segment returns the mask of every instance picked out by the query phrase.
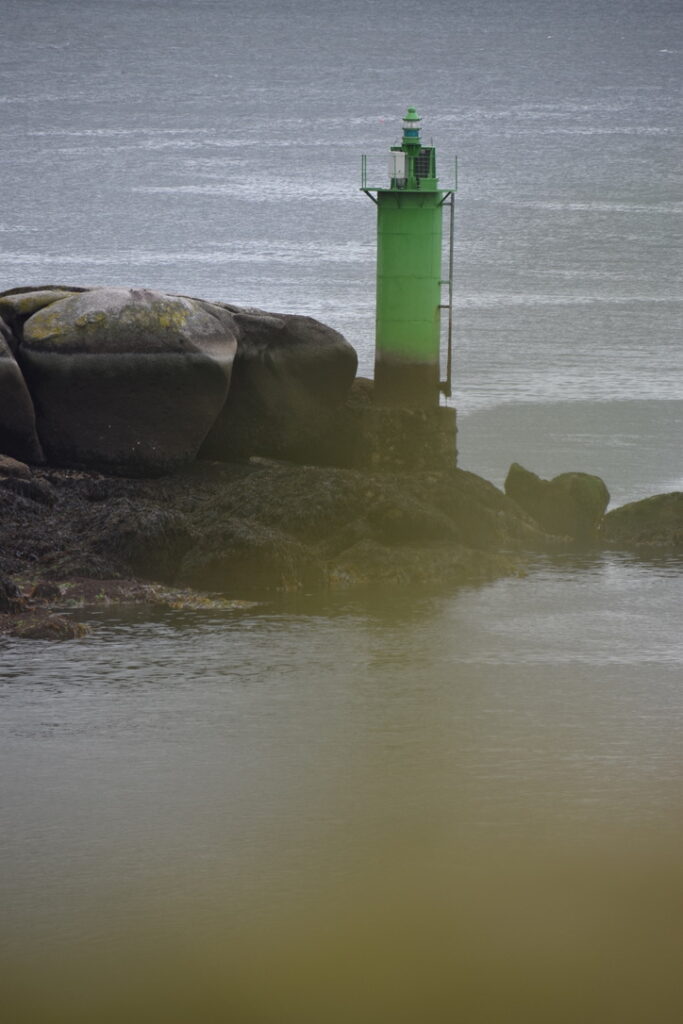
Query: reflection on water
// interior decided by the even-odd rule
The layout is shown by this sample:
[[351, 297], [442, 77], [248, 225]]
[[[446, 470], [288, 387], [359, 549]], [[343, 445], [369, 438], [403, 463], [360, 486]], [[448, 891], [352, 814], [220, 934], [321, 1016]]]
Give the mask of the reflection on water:
[[317, 599], [303, 595], [244, 614], [166, 613], [153, 622], [139, 613], [97, 613], [91, 638], [60, 645], [4, 641], [0, 666], [2, 817], [0, 824], [4, 958], [16, 1020], [462, 1021], [644, 1021], [656, 993], [661, 1021], [674, 1020], [683, 1004], [672, 959], [682, 921], [670, 910], [683, 893], [680, 834], [681, 710], [680, 563], [665, 561], [647, 566], [615, 555], [542, 561], [529, 577], [443, 594], [399, 590]]

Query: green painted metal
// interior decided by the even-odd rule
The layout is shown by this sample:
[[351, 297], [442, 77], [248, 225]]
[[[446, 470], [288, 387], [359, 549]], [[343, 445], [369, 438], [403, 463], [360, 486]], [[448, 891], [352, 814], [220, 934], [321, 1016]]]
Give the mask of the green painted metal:
[[376, 400], [384, 404], [427, 408], [439, 405], [440, 386], [441, 285], [442, 223], [443, 204], [452, 191], [439, 189], [434, 147], [423, 145], [420, 136], [420, 119], [414, 107], [409, 107], [404, 117], [401, 145], [390, 147], [390, 183], [388, 187], [368, 187], [366, 179], [366, 164], [363, 160], [362, 188], [377, 205], [377, 273], [375, 387]]
[[385, 190], [377, 194], [377, 275], [376, 344], [378, 349], [418, 360], [439, 363], [441, 285], [442, 214], [439, 192]]

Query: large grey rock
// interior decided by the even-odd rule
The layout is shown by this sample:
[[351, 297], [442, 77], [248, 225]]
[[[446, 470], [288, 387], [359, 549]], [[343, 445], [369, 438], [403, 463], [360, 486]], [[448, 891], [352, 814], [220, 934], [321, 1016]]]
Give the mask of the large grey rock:
[[193, 459], [226, 400], [237, 343], [233, 317], [229, 310], [203, 302], [142, 289], [101, 288], [70, 295], [41, 308], [25, 321], [18, 356], [34, 400], [38, 432], [48, 461], [58, 466], [98, 468], [130, 475], [163, 474]]
[[595, 538], [609, 501], [608, 489], [600, 477], [580, 472], [563, 473], [549, 481], [543, 479], [516, 463], [512, 463], [505, 482], [505, 493], [514, 500], [546, 531], [551, 534], [567, 536], [580, 540], [590, 540]]
[[301, 462], [321, 460], [320, 439], [329, 428], [335, 412], [344, 401], [355, 376], [357, 365], [356, 351], [337, 331], [309, 317], [226, 307], [234, 316], [238, 332], [238, 346], [231, 387], [225, 406], [202, 447], [201, 457], [227, 461], [257, 455], [288, 459]]
[[0, 453], [11, 456], [19, 460], [39, 464], [45, 460], [36, 430], [36, 424], [33, 403], [20, 368], [13, 355], [5, 338], [5, 333], [0, 320]]
[[603, 539], [612, 546], [629, 549], [658, 548], [679, 551], [683, 550], [683, 491], [660, 494], [616, 508], [606, 515], [603, 524]]

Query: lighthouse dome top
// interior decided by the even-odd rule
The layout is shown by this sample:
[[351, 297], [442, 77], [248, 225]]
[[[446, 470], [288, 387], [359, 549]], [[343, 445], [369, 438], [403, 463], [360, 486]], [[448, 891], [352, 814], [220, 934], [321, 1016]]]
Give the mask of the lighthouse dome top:
[[417, 113], [415, 107], [409, 106], [403, 119], [403, 134], [404, 140], [411, 141], [415, 141], [419, 140], [420, 126], [421, 119]]

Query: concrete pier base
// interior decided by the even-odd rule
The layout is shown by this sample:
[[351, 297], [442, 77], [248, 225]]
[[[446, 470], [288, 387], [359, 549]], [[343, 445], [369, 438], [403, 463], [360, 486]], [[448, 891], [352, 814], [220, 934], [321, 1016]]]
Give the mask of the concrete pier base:
[[436, 406], [429, 409], [388, 406], [376, 402], [373, 381], [357, 377], [344, 406], [332, 411], [327, 419], [319, 418], [315, 428], [293, 439], [290, 435], [288, 446], [289, 457], [294, 461], [378, 471], [402, 472], [454, 468], [457, 463], [456, 432], [456, 409]]
[[394, 408], [375, 405], [351, 411], [354, 422], [349, 450], [349, 465], [359, 468], [397, 472], [452, 468], [457, 465], [456, 430], [456, 409], [440, 407], [431, 410]]

